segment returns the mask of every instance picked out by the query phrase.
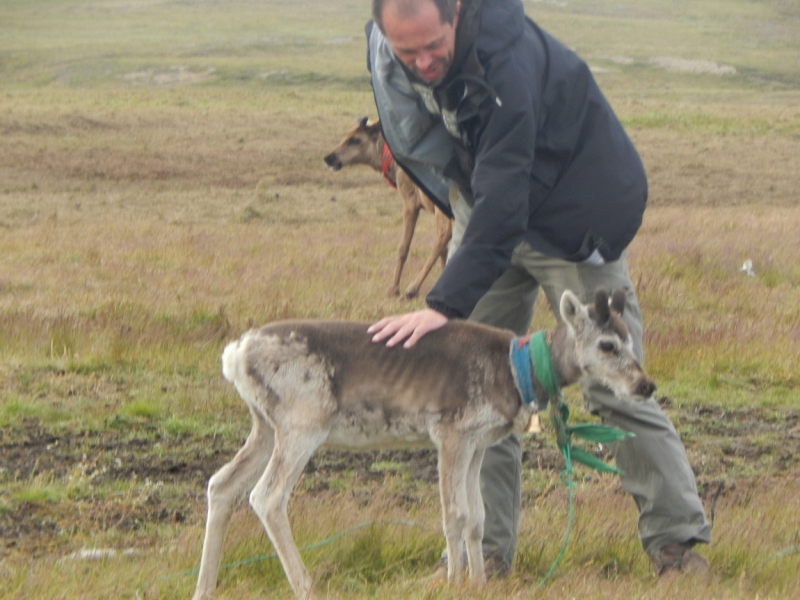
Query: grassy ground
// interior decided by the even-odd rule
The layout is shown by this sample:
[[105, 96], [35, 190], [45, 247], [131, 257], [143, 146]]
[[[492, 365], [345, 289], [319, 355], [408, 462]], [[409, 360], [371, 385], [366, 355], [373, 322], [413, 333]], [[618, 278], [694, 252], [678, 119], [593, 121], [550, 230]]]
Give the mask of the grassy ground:
[[[400, 202], [378, 175], [360, 167], [331, 174], [321, 161], [360, 114], [375, 114], [364, 66], [363, 26], [369, 3], [353, 0], [280, 2], [10, 0], [0, 10], [0, 598], [190, 597], [203, 529], [206, 479], [236, 452], [250, 426], [242, 404], [218, 374], [220, 348], [250, 325], [292, 316], [368, 319], [422, 305], [384, 297], [401, 224]], [[290, 509], [299, 545], [345, 535], [304, 555], [321, 591], [333, 597], [416, 597], [789, 598], [800, 596], [798, 496], [800, 316], [800, 12], [790, 0], [614, 3], [527, 1], [526, 12], [585, 56], [642, 154], [650, 181], [650, 206], [628, 256], [646, 320], [646, 366], [658, 382], [662, 404], [683, 437], [709, 514], [715, 516], [709, 581], [653, 580], [636, 540], [634, 508], [615, 479], [579, 472], [571, 543], [553, 577], [537, 588], [558, 553], [567, 524], [567, 493], [557, 476], [561, 465], [549, 433], [525, 440], [524, 512], [513, 576], [478, 590], [419, 586], [443, 546], [431, 453], [320, 454], [307, 469]], [[279, 563], [270, 558], [222, 571], [219, 598], [290, 597]], [[226, 545], [226, 564], [270, 554], [272, 548], [249, 510], [241, 510]], [[423, 262], [433, 235], [431, 219], [422, 218], [405, 279]], [[553, 324], [545, 306], [537, 306], [533, 329]], [[82, 549], [116, 550], [113, 556], [69, 558]], [[750, 258], [755, 277], [739, 270]], [[567, 398], [577, 410], [581, 402], [573, 390]]]

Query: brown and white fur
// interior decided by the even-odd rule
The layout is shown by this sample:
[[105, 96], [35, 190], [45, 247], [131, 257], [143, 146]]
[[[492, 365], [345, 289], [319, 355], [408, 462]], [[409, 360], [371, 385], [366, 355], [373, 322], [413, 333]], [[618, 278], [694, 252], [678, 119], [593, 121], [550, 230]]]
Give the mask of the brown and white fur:
[[[400, 294], [400, 279], [406, 261], [420, 211], [424, 210], [434, 214], [436, 225], [436, 237], [428, 258], [414, 280], [405, 290], [405, 297], [410, 299], [417, 296], [424, 281], [438, 259], [444, 267], [447, 257], [448, 245], [452, 235], [452, 222], [392, 159], [387, 172], [387, 177], [395, 184], [403, 202], [403, 235], [397, 251], [397, 260], [392, 282], [387, 291], [387, 295], [396, 296]], [[368, 123], [368, 117], [362, 117], [356, 127], [352, 129], [337, 147], [323, 159], [332, 170], [337, 171], [345, 166], [365, 163], [381, 173], [384, 142], [379, 121]]]
[[[478, 475], [485, 450], [512, 432], [522, 432], [536, 408], [521, 403], [508, 358], [513, 333], [465, 321], [455, 320], [423, 337], [411, 350], [372, 342], [365, 323], [305, 321], [280, 322], [246, 332], [240, 339], [227, 345], [222, 356], [223, 372], [247, 404], [253, 420], [252, 431], [237, 455], [210, 479], [208, 490], [208, 519], [194, 600], [209, 599], [215, 589], [224, 535], [235, 505], [249, 493], [250, 504], [261, 520], [277, 552], [292, 589], [299, 599], [313, 597], [312, 579], [303, 564], [291, 532], [286, 510], [290, 495], [307, 462], [320, 446], [361, 450], [434, 444], [438, 451], [439, 484], [448, 557], [448, 580], [462, 580], [465, 547], [472, 581], [485, 582], [482, 550], [484, 512]], [[655, 387], [631, 353], [632, 342], [620, 313], [624, 306], [624, 292], [615, 293], [612, 302], [604, 290], [597, 293], [594, 306], [585, 306], [568, 290], [561, 299], [560, 311], [564, 321], [546, 334], [559, 385], [564, 387], [590, 375], [623, 396], [644, 398], [651, 396]], [[538, 398], [547, 398], [534, 373], [533, 382]]]

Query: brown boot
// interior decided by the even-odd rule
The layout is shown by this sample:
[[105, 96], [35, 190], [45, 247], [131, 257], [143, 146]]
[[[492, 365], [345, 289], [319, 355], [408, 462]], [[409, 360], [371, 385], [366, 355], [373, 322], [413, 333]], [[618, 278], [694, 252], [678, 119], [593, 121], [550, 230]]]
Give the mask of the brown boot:
[[487, 579], [500, 578], [504, 578], [508, 576], [511, 569], [502, 558], [499, 550], [485, 556], [485, 571]]
[[660, 576], [668, 571], [678, 571], [685, 574], [696, 575], [703, 575], [708, 573], [709, 569], [709, 563], [707, 559], [692, 550], [691, 544], [668, 544], [662, 547], [657, 551], [649, 555], [650, 560], [656, 575]]

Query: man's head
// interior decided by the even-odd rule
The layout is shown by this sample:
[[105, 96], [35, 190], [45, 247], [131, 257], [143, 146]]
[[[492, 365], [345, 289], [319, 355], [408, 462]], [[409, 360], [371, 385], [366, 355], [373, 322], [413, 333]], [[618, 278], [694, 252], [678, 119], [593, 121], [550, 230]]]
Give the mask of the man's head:
[[460, 0], [373, 0], [373, 18], [383, 33], [397, 58], [405, 64], [407, 68], [423, 81], [429, 84], [437, 84], [443, 80], [452, 64], [455, 47], [455, 35], [461, 4]]

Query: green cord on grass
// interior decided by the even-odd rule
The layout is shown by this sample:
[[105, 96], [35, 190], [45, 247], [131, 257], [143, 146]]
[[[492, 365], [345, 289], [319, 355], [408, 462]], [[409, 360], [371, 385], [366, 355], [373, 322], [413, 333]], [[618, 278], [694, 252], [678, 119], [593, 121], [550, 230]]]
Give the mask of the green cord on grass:
[[[551, 420], [555, 428], [558, 446], [565, 460], [565, 468], [559, 476], [568, 488], [568, 523], [562, 546], [552, 566], [536, 587], [542, 587], [558, 566], [565, 552], [572, 529], [574, 508], [573, 503], [573, 491], [575, 484], [572, 479], [572, 458], [599, 471], [617, 473], [622, 473], [618, 469], [605, 463], [579, 448], [571, 446], [571, 438], [573, 434], [588, 440], [603, 443], [621, 440], [634, 435], [612, 427], [601, 425], [580, 425], [568, 426], [569, 409], [562, 401], [560, 394], [551, 401]], [[318, 542], [313, 543], [300, 549], [303, 552], [326, 545], [362, 528], [375, 524], [374, 521], [363, 522]], [[234, 568], [279, 557], [276, 552], [221, 565], [219, 570]], [[140, 592], [157, 583], [200, 573], [198, 568], [162, 577], [137, 589], [135, 593], [137, 600], [141, 599]], [[419, 527], [416, 523], [405, 521], [390, 521], [391, 524]]]
[[[307, 545], [300, 549], [301, 552], [315, 549], [333, 542], [341, 538], [350, 533], [377, 523], [374, 521], [370, 521], [360, 523], [346, 530], [317, 542]], [[162, 577], [141, 587], [136, 590], [135, 594], [136, 600], [141, 600], [140, 592], [158, 583], [199, 573], [199, 569], [192, 569], [186, 571]], [[219, 570], [229, 569], [276, 558], [278, 557], [277, 553], [271, 553], [221, 565]], [[391, 524], [422, 528], [420, 525], [410, 521], [388, 521], [387, 523]]]

